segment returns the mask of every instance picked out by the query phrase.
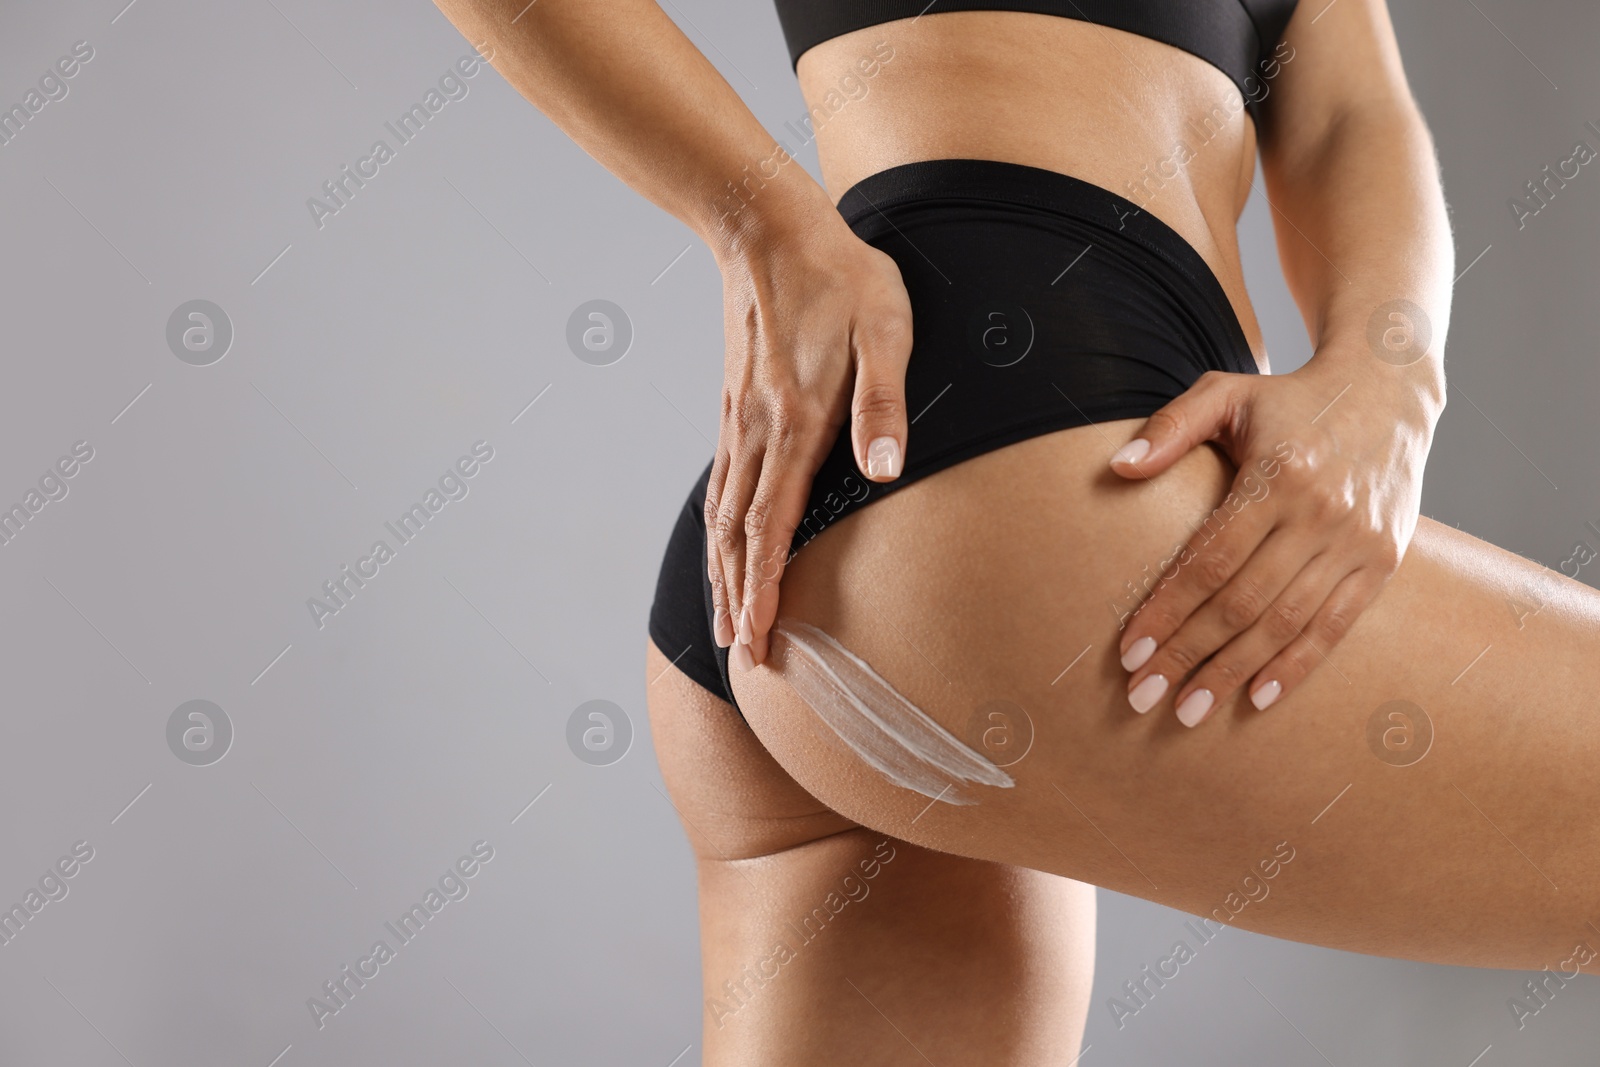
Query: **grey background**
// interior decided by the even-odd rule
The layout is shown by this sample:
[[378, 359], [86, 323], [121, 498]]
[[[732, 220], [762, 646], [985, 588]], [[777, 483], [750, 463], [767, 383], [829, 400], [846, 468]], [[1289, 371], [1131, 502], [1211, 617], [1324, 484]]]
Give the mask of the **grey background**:
[[[1, 554], [0, 904], [16, 901], [78, 840], [95, 855], [0, 955], [0, 1063], [318, 1065], [402, 1062], [688, 1064], [698, 1061], [701, 1017], [691, 859], [650, 754], [640, 653], [660, 549], [715, 433], [721, 348], [720, 287], [712, 258], [687, 230], [611, 177], [488, 70], [319, 230], [304, 205], [469, 49], [430, 4], [72, 0], [0, 6], [0, 105], [9, 107], [79, 39], [96, 55], [0, 154], [5, 231], [0, 297], [7, 363], [0, 403], [0, 504], [16, 501], [78, 440], [95, 456]], [[1590, 166], [1519, 233], [1506, 202], [1600, 120], [1596, 9], [1589, 3], [1424, 0], [1394, 12], [1410, 75], [1438, 140], [1463, 269], [1449, 340], [1452, 400], [1432, 454], [1424, 511], [1554, 567], [1600, 516], [1594, 320], [1600, 173]], [[1179, 913], [1103, 892], [1098, 980], [1084, 1063], [1566, 1064], [1596, 1036], [1594, 983], [1570, 987], [1519, 1033], [1506, 1006], [1527, 975], [1375, 960], [1227, 931], [1120, 1032], [1105, 1001], [1182, 933]], [[769, 4], [678, 0], [666, 7], [774, 131], [804, 112]], [[479, 839], [495, 849], [470, 886], [319, 1032], [305, 1004]], [[305, 604], [480, 439], [494, 459], [320, 631]], [[1308, 356], [1303, 329], [1279, 276], [1259, 195], [1242, 224], [1250, 284], [1280, 371]], [[580, 363], [563, 343], [569, 313], [595, 297], [623, 305], [636, 329], [630, 353], [607, 368]], [[224, 307], [236, 332], [230, 353], [208, 368], [181, 363], [164, 342], [168, 315], [197, 297]], [[633, 749], [609, 767], [580, 763], [565, 742], [568, 715], [589, 699], [613, 700], [633, 720]], [[192, 699], [214, 700], [232, 720], [232, 751], [209, 767], [184, 764], [166, 746], [168, 716]]]

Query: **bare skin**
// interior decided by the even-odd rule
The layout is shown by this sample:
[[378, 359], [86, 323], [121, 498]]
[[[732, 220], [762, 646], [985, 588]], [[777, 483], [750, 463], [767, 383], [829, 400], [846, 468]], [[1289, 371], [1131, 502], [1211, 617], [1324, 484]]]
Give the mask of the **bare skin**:
[[[664, 776], [700, 860], [707, 1063], [1070, 1062], [1082, 1029], [1092, 942], [1091, 882], [1296, 940], [1426, 960], [1564, 969], [1599, 911], [1592, 801], [1600, 595], [1416, 514], [1415, 493], [1439, 408], [1452, 260], [1432, 158], [1378, 0], [1303, 7], [1287, 31], [1297, 55], [1273, 81], [1261, 130], [1236, 112], [1171, 179], [1131, 192], [1234, 88], [1217, 69], [1166, 45], [1067, 19], [1013, 12], [946, 12], [847, 34], [807, 52], [798, 70], [808, 105], [818, 107], [880, 38], [897, 55], [818, 130], [825, 190], [787, 162], [732, 214], [722, 190], [772, 154], [772, 138], [653, 2], [438, 0], [471, 41], [490, 40], [500, 72], [602, 163], [701, 234], [724, 269], [729, 347], [723, 425], [707, 513], [719, 643], [738, 637], [741, 604], [754, 607], [736, 692], [751, 726], [649, 649], [650, 713]], [[892, 787], [830, 745], [782, 677], [783, 647], [767, 635], [779, 612], [778, 583], [760, 564], [781, 558], [819, 452], [848, 417], [859, 463], [878, 434], [908, 438], [899, 381], [909, 352], [909, 314], [893, 263], [843, 230], [831, 203], [859, 178], [906, 161], [962, 156], [1024, 163], [1075, 175], [1134, 199], [1193, 244], [1221, 281], [1263, 371], [1270, 367], [1242, 280], [1234, 225], [1251, 188], [1258, 134], [1285, 272], [1318, 352], [1312, 367], [1289, 376], [1202, 383], [1180, 417], [1070, 429], [988, 453], [916, 484], [826, 529], [782, 572], [782, 612], [833, 633], [944, 725], [963, 734], [980, 704], [1004, 698], [1026, 710], [1035, 737], [1009, 788], [959, 810]], [[840, 912], [841, 937], [810, 942], [729, 1016], [714, 1005], [745, 966], [769, 957], [773, 935], [886, 840], [896, 852], [867, 898]], [[1225, 497], [1234, 477], [1285, 440], [1298, 457], [1121, 630], [1125, 585], [1166, 561]], [[1284, 583], [1317, 558], [1337, 559], [1314, 596], [1269, 594], [1249, 605], [1224, 590], [1257, 546], [1263, 515], [1361, 547], [1299, 547], [1280, 568]], [[1432, 320], [1435, 344], [1411, 364], [1374, 358], [1364, 332], [1374, 308], [1401, 296]], [[1394, 699], [1418, 705], [1435, 732], [1428, 755], [1409, 767], [1386, 717], [1369, 745], [1368, 721]], [[978, 972], [1050, 1011], [1003, 1016], [950, 992], [949, 968]], [[1202, 682], [1219, 694], [1204, 729], [1177, 726], [1173, 705]], [[1129, 710], [1128, 690], [1159, 670], [1173, 686], [1149, 716]], [[1156, 441], [1142, 472], [1108, 462], [1138, 432]], [[1260, 669], [1285, 679], [1280, 703], [1257, 713], [1244, 695], [1266, 680]], [[1152, 634], [1162, 648], [1131, 674], [1117, 664], [1128, 642]], [[1259, 881], [1274, 858], [1271, 899], [1237, 907]], [[1006, 898], [1009, 923], [967, 901]]]
[[[1010, 770], [1015, 788], [984, 788], [975, 807], [954, 807], [893, 786], [856, 758], [818, 740], [826, 731], [783, 679], [782, 664], [734, 676], [735, 695], [761, 742], [806, 790], [843, 816], [932, 849], [1052, 872], [1208, 916], [1284, 841], [1295, 851], [1264, 902], [1243, 907], [1233, 922], [1267, 934], [1362, 952], [1454, 964], [1558, 970], [1581, 942], [1600, 946], [1600, 821], [1589, 815], [1600, 802], [1600, 731], [1594, 723], [1600, 672], [1600, 592], [1424, 517], [1397, 575], [1299, 689], [1265, 713], [1234, 697], [1203, 728], [1189, 731], [1168, 715], [1130, 713], [1116, 651], [1125, 580], [1138, 580], [1220, 504], [1233, 471], [1212, 449], [1196, 450], [1164, 478], [1128, 486], [1105, 471], [1102, 459], [1138, 427], [1135, 421], [1069, 430], [987, 454], [917, 483], [830, 528], [796, 557], [785, 580], [785, 613], [831, 633], [943, 726], [967, 738], [975, 709], [998, 699], [1019, 704], [1034, 725], [1032, 750]], [[1380, 709], [1403, 700], [1414, 731], [1431, 722], [1432, 749], [1408, 767], [1403, 723]]]
[[[652, 736], [664, 779], [694, 849], [699, 877], [705, 1021], [701, 1061], [708, 1065], [744, 1064], [919, 1063], [1065, 1064], [1080, 1045], [1093, 979], [1095, 904], [1092, 886], [1025, 868], [948, 855], [861, 827], [823, 805], [785, 774], [732, 708], [680, 672], [651, 644], [647, 657]], [[978, 989], [1005, 990], [1004, 997], [973, 996]]]
[[[1395, 571], [1416, 523], [1423, 464], [1442, 402], [1442, 358], [1453, 260], [1430, 143], [1409, 94], [1385, 10], [1377, 0], [1343, 6], [1302, 5], [1249, 92], [1263, 104], [1262, 159], [1285, 271], [1317, 349], [1310, 364], [1288, 377], [1212, 375], [1152, 417], [1136, 436], [1154, 446], [1132, 462], [1112, 464], [1122, 477], [1155, 477], [1204, 440], [1214, 441], [1247, 473], [1292, 432], [1313, 477], [1232, 525], [1203, 566], [1188, 568], [1160, 591], [1120, 637], [1122, 652], [1142, 639], [1159, 647], [1128, 679], [1129, 696], [1151, 674], [1165, 677], [1172, 708], [1199, 694], [1198, 714], [1245, 687], [1264, 707], [1316, 669], [1341, 628], [1330, 623], [1359, 613]], [[955, 12], [862, 29], [814, 48], [801, 58], [798, 73], [809, 102], [836, 100], [862, 57], [886, 41], [895, 56], [817, 128], [818, 149], [829, 193], [836, 198], [858, 180], [900, 162], [951, 157], [998, 158], [1071, 174], [1120, 193], [1176, 230], [1201, 254], [1221, 283], [1263, 372], [1270, 369], [1239, 265], [1236, 222], [1253, 184], [1257, 134], [1230, 79], [1209, 64], [1154, 41], [1092, 25], [1016, 12]], [[1427, 353], [1386, 361], [1372, 355], [1369, 323], [1394, 298], [1407, 299], [1433, 335]], [[1300, 616], [1306, 640], [1282, 640], [1271, 620], [1270, 601]], [[750, 646], [759, 664], [774, 598], [756, 601]]]

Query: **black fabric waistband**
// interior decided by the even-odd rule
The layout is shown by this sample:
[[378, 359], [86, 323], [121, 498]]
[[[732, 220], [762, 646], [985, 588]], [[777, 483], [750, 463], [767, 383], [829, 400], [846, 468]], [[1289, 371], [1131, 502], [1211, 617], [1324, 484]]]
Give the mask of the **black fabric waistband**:
[[861, 239], [873, 244], [875, 237], [894, 226], [889, 215], [904, 205], [952, 200], [1027, 207], [1048, 212], [1098, 232], [1107, 243], [1135, 242], [1186, 278], [1209, 303], [1220, 308], [1237, 331], [1226, 370], [1248, 373], [1258, 371], [1224, 289], [1202, 256], [1186, 239], [1151, 213], [1102, 186], [1060, 172], [1013, 162], [978, 159], [952, 158], [910, 162], [885, 169], [860, 180], [843, 194], [836, 209]]

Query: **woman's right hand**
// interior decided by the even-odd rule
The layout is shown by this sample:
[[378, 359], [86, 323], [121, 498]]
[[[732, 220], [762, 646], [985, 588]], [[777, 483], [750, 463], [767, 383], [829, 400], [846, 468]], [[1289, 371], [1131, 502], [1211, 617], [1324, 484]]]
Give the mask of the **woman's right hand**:
[[766, 658], [769, 631], [777, 615], [779, 583], [818, 468], [830, 450], [848, 413], [855, 464], [871, 482], [890, 482], [902, 472], [909, 433], [903, 382], [912, 344], [912, 308], [896, 262], [858, 238], [836, 212], [787, 221], [718, 257], [724, 280], [725, 370], [719, 437], [704, 504], [715, 638], [737, 669], [748, 670]]

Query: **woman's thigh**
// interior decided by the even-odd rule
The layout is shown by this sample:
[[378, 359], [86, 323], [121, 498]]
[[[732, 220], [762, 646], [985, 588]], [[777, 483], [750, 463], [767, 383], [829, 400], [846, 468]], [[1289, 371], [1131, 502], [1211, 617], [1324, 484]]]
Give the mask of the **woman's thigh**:
[[667, 788], [696, 855], [699, 882], [704, 1011], [704, 1063], [773, 1065], [977, 1063], [1007, 1065], [1074, 1062], [1081, 1041], [1092, 983], [1095, 911], [1093, 887], [1035, 870], [939, 853], [848, 821], [812, 797], [773, 760], [732, 708], [682, 674], [651, 644], [646, 651], [652, 736]]
[[977, 748], [998, 710], [1027, 754], [1007, 768], [1012, 788], [971, 787], [978, 803], [957, 807], [896, 786], [839, 744], [784, 679], [791, 650], [779, 640], [767, 665], [733, 679], [740, 705], [767, 749], [806, 790], [849, 819], [929, 848], [1053, 872], [1283, 937], [1380, 954], [1487, 966], [1576, 968], [1600, 942], [1600, 843], [1600, 593], [1452, 529], [1423, 518], [1401, 569], [1310, 678], [1263, 713], [1236, 695], [1195, 730], [1177, 723], [1170, 695], [1147, 716], [1131, 711], [1117, 649], [1126, 590], [1172, 554], [1227, 493], [1234, 471], [1218, 451], [1202, 447], [1152, 482], [1127, 483], [1107, 471], [1107, 458], [1141, 423], [1132, 420], [1066, 430], [989, 453], [912, 485], [828, 529], [793, 560], [783, 579], [780, 616], [816, 625], [854, 652], [933, 719]]

